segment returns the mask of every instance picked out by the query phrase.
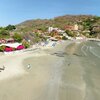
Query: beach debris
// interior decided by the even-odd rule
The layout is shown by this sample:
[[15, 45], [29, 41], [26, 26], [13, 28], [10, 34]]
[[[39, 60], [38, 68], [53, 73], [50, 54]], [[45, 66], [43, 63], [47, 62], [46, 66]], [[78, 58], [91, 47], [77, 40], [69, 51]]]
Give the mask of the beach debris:
[[76, 54], [78, 53], [73, 53], [73, 55], [82, 57], [84, 55]]
[[64, 52], [63, 52], [59, 51], [61, 52], [56, 52], [50, 55], [55, 55], [59, 57], [63, 57], [67, 54]]
[[0, 73], [1, 71], [1, 70], [5, 70], [5, 66], [3, 64], [3, 67], [0, 67]]
[[27, 68], [30, 69], [31, 67], [30, 63], [29, 65], [28, 63]]
[[71, 63], [68, 63], [68, 65], [69, 67]]

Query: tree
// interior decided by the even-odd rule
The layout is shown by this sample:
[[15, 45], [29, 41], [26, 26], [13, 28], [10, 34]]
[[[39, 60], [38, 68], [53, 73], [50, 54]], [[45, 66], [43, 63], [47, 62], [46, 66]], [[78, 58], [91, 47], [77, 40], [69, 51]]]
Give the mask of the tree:
[[5, 27], [5, 29], [11, 31], [17, 28], [13, 25], [9, 25]]
[[4, 29], [2, 28], [4, 27], [0, 27], [0, 30]]
[[15, 40], [15, 41], [20, 42], [21, 42], [23, 38], [21, 37], [23, 36], [17, 33], [15, 33], [13, 37]]

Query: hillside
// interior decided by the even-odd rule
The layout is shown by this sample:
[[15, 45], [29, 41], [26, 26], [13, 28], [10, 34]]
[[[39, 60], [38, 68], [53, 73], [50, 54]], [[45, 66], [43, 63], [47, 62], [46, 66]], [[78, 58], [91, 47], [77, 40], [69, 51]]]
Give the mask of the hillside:
[[[96, 37], [100, 38], [100, 17], [96, 16], [88, 15], [67, 15], [63, 16], [59, 16], [51, 19], [42, 19], [28, 20], [14, 26], [15, 25], [9, 25], [6, 27], [0, 27], [0, 38], [9, 38], [11, 34], [10, 34], [11, 32], [13, 36], [16, 33], [21, 34], [23, 39], [29, 40], [29, 39], [33, 42], [37, 42], [43, 40], [45, 40], [44, 35], [49, 35], [50, 35], [50, 34], [48, 34], [48, 28], [50, 27], [57, 28], [63, 30], [69, 35], [75, 37], [79, 34], [80, 35], [82, 35], [86, 37]], [[68, 27], [73, 27], [76, 23], [78, 27], [78, 30], [77, 31], [69, 30], [66, 29], [66, 25]], [[56, 34], [51, 32], [51, 35]], [[39, 34], [43, 33], [42, 34], [42, 35]]]
[[[17, 25], [16, 26], [19, 31], [21, 30], [21, 31], [25, 30], [23, 31], [29, 31], [30, 29], [30, 31], [34, 29], [41, 28], [45, 28], [50, 26], [57, 27], [63, 29], [65, 25], [72, 25], [76, 23], [78, 23], [78, 24], [88, 19], [92, 19], [96, 17], [97, 16], [87, 15], [72, 15], [74, 16], [70, 15], [64, 15], [66, 16], [62, 16], [56, 17], [52, 19], [40, 19], [32, 20], [28, 20]], [[99, 19], [99, 23], [100, 25], [100, 21]]]
[[17, 25], [16, 24], [17, 30], [15, 31], [23, 33], [35, 32], [33, 31], [38, 29], [43, 31], [41, 32], [46, 32], [48, 28], [48, 27], [53, 26], [51, 27], [56, 27], [60, 29], [65, 30], [65, 26], [72, 25], [73, 25], [77, 24], [79, 27], [79, 32], [87, 37], [96, 37], [100, 38], [100, 18], [99, 16], [85, 15], [67, 15], [63, 16], [59, 16], [52, 19], [40, 19], [32, 20], [28, 20]]
[[52, 20], [42, 19], [44, 20], [40, 19], [35, 19], [37, 20], [28, 20], [17, 25], [16, 24], [17, 30], [18, 31], [22, 31], [20, 32], [24, 31], [22, 32], [27, 32], [34, 31], [32, 30], [43, 28], [41, 29], [46, 28], [47, 28], [52, 25], [53, 25], [53, 20], [51, 19]]

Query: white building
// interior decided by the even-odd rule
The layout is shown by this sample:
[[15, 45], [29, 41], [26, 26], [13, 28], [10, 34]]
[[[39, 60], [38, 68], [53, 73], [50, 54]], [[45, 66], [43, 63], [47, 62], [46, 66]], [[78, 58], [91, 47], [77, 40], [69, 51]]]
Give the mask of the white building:
[[78, 31], [76, 30], [78, 30], [78, 25], [76, 23], [74, 26], [74, 30]]
[[54, 30], [60, 33], [66, 32], [63, 30], [61, 30], [58, 28], [49, 27], [48, 30], [49, 33], [53, 31]]

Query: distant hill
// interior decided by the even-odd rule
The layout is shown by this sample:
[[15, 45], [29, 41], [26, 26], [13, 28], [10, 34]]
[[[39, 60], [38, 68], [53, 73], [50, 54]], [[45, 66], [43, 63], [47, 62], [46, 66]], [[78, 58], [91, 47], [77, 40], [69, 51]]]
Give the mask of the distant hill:
[[[100, 18], [99, 16], [85, 15], [63, 15], [65, 16], [60, 16], [50, 19], [38, 19], [28, 20], [18, 24], [14, 26], [15, 25], [9, 25], [6, 27], [0, 27], [0, 38], [9, 38], [16, 34], [17, 33], [24, 39], [28, 41], [29, 40], [31, 40], [32, 43], [35, 43], [41, 41], [45, 41], [48, 36], [49, 34], [49, 36], [53, 36], [53, 34], [57, 34], [57, 31], [51, 31], [51, 33], [48, 32], [48, 27], [52, 27], [57, 28], [64, 30], [64, 33], [65, 31], [67, 35], [74, 37], [79, 36], [83, 36], [87, 37], [98, 38], [96, 37], [100, 38]], [[71, 27], [75, 26], [76, 23], [78, 28], [77, 30], [69, 29], [69, 31], [67, 27], [68, 27], [72, 28]], [[60, 33], [59, 31], [58, 35]]]
[[48, 20], [50, 19], [38, 19], [34, 20], [28, 20], [21, 23], [17, 25], [16, 24], [17, 30], [18, 31], [20, 31], [23, 32], [21, 31], [26, 32], [33, 31], [33, 30], [42, 28], [46, 28], [53, 25], [53, 20], [52, 19]]
[[[64, 28], [66, 25], [68, 26], [69, 25], [73, 25], [77, 24], [79, 27], [79, 29], [81, 34], [84, 30], [86, 32], [84, 33], [82, 34], [85, 35], [85, 36], [89, 34], [90, 37], [92, 35], [96, 37], [98, 36], [100, 39], [100, 17], [96, 16], [88, 15], [63, 15], [65, 16], [60, 16], [50, 19], [38, 19], [28, 20], [21, 23], [17, 25], [16, 24], [16, 28], [15, 32], [24, 33], [30, 33], [36, 30], [39, 30], [37, 29], [44, 31], [42, 32], [46, 32], [48, 28], [48, 27], [53, 26], [51, 27], [56, 27], [61, 29], [65, 29]], [[86, 31], [87, 32], [89, 31], [91, 32], [87, 34]]]
[[17, 25], [16, 26], [18, 31], [22, 31], [26, 32], [31, 31], [35, 29], [44, 28], [51, 26], [56, 27], [63, 29], [65, 25], [72, 25], [76, 23], [78, 23], [90, 18], [94, 18], [96, 16], [86, 15], [64, 15], [66, 16], [62, 16], [56, 17], [52, 19], [43, 19], [29, 20], [23, 22]]

